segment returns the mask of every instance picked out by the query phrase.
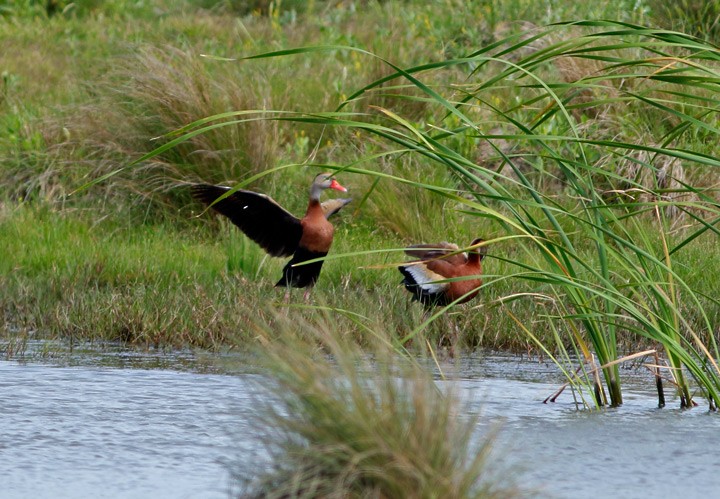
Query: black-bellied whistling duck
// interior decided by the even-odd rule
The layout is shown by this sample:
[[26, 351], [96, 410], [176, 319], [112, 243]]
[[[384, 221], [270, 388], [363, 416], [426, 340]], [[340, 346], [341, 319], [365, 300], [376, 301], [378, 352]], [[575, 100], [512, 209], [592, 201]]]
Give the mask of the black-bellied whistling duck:
[[238, 190], [215, 204], [211, 204], [228, 191], [229, 187], [204, 184], [191, 186], [192, 195], [228, 218], [248, 236], [272, 256], [293, 256], [284, 268], [282, 277], [275, 286], [294, 287], [312, 287], [318, 279], [323, 262], [322, 260], [310, 264], [295, 266], [296, 264], [326, 256], [333, 242], [334, 228], [327, 218], [341, 209], [351, 199], [333, 199], [321, 204], [319, 200], [322, 190], [331, 189], [346, 192], [346, 188], [342, 186], [328, 173], [316, 175], [311, 187], [308, 208], [303, 218], [297, 218], [271, 198], [263, 194], [244, 190]]
[[478, 294], [482, 281], [480, 276], [482, 271], [481, 261], [486, 254], [487, 248], [483, 246], [475, 247], [485, 240], [479, 238], [472, 241], [469, 253], [460, 252], [457, 245], [445, 242], [434, 244], [421, 244], [408, 247], [404, 252], [416, 260], [398, 267], [404, 278], [402, 282], [413, 295], [413, 299], [422, 302], [426, 307], [435, 305], [444, 306], [459, 300], [457, 303], [464, 303], [472, 299]]

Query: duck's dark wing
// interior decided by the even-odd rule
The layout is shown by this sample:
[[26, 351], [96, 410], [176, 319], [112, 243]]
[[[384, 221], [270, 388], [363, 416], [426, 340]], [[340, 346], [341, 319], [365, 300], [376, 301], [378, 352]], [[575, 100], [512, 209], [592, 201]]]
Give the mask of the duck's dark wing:
[[405, 249], [405, 253], [409, 256], [417, 260], [424, 261], [443, 258], [442, 259], [454, 265], [463, 265], [467, 260], [467, 255], [461, 252], [457, 254], [459, 247], [455, 244], [444, 242], [439, 243], [427, 244], [421, 244], [413, 245]]
[[[290, 213], [272, 199], [266, 195], [244, 190], [238, 190], [215, 204], [211, 207], [226, 217], [272, 256], [290, 256], [295, 252], [302, 235], [302, 227], [299, 219]], [[208, 205], [212, 204], [217, 198], [229, 191], [229, 187], [204, 184], [198, 184], [191, 187], [192, 196]]]
[[352, 198], [338, 198], [334, 199], [330, 199], [326, 201], [321, 203], [321, 207], [326, 219], [340, 211], [345, 205], [352, 201]]

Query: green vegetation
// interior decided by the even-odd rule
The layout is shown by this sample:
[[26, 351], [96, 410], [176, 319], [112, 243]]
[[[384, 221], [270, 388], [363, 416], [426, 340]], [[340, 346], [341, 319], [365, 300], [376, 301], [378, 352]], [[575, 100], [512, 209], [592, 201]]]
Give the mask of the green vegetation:
[[[389, 332], [399, 348], [441, 344], [451, 326], [462, 332], [461, 345], [535, 350], [553, 356], [592, 405], [623, 402], [617, 359], [647, 347], [659, 348], [669, 361], [668, 378], [679, 388], [683, 405], [692, 404], [691, 377], [715, 407], [720, 401], [717, 338], [720, 332], [718, 228], [717, 89], [720, 74], [715, 34], [695, 8], [673, 13], [653, 0], [592, 5], [574, 2], [487, 2], [320, 2], [126, 2], [61, 2], [49, 13], [43, 1], [2, 4], [0, 72], [0, 254], [0, 308], [7, 338], [36, 336], [121, 341], [140, 346], [196, 346], [213, 349], [254, 342], [258, 319], [274, 315], [283, 296], [271, 287], [283, 263], [267, 258], [226, 223], [201, 213], [184, 188], [189, 181], [233, 182], [266, 192], [298, 214], [304, 209], [308, 179], [321, 170], [336, 170], [356, 200], [337, 220], [336, 241], [313, 295], [313, 305], [334, 310], [339, 330], [364, 344]], [[403, 290], [393, 264], [405, 260], [400, 250], [407, 243], [446, 240], [464, 244], [479, 236], [492, 241], [480, 300], [425, 318]], [[316, 312], [295, 294], [289, 311], [301, 319]], [[611, 22], [550, 23], [583, 19], [615, 19]], [[582, 379], [573, 377], [579, 358], [583, 364]], [[699, 38], [663, 29], [680, 29]], [[593, 369], [602, 365], [602, 381]]]
[[[379, 339], [371, 349], [359, 350], [355, 342], [337, 335], [334, 314], [319, 314], [299, 324], [294, 317], [278, 315], [260, 329], [259, 335], [265, 346], [260, 362], [274, 375], [263, 384], [263, 389], [276, 396], [256, 415], [269, 429], [258, 438], [270, 454], [272, 467], [260, 462], [256, 473], [245, 472], [236, 479], [245, 487], [241, 497], [365, 497], [429, 497], [466, 498], [515, 497], [522, 495], [513, 484], [514, 478], [506, 469], [501, 476], [491, 457], [492, 434], [483, 441], [477, 438], [478, 415], [458, 419], [457, 414], [465, 412], [452, 391], [439, 389], [427, 368], [411, 362], [388, 347], [392, 338]], [[298, 331], [309, 331], [311, 343], [299, 337]]]

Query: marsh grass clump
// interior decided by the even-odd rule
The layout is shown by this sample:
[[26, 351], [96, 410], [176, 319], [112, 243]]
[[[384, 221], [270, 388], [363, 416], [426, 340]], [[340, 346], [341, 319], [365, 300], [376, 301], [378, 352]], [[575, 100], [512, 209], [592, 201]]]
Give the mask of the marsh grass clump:
[[[210, 67], [218, 63], [204, 59], [191, 49], [163, 48], [144, 46], [133, 54], [116, 60], [113, 68], [91, 91], [98, 96], [93, 103], [82, 106], [56, 125], [67, 131], [66, 136], [55, 132], [57, 154], [78, 158], [74, 166], [79, 176], [84, 173], [92, 178], [114, 171], [118, 162], [141, 156], [168, 139], [163, 136], [197, 119], [231, 110], [258, 109], [272, 106], [272, 96], [263, 85], [248, 85], [242, 80], [251, 76]], [[179, 198], [187, 202], [187, 193], [177, 188], [183, 181], [205, 179], [214, 182], [243, 179], [277, 162], [280, 150], [280, 142], [277, 122], [256, 119], [263, 114], [259, 111], [248, 117], [248, 122], [218, 129], [213, 133], [206, 133], [145, 163], [139, 168], [120, 176], [113, 184], [124, 196], [167, 199]], [[52, 133], [53, 127], [49, 126], [48, 133]]]
[[277, 315], [271, 325], [261, 326], [260, 338], [267, 338], [259, 355], [269, 374], [263, 388], [275, 394], [275, 400], [257, 416], [264, 446], [268, 450], [270, 462], [262, 465], [253, 478], [247, 478], [248, 470], [236, 470], [236, 477], [243, 486], [242, 497], [414, 497], [479, 498], [520, 496], [506, 475], [496, 475], [488, 458], [492, 445], [492, 436], [480, 441], [474, 433], [479, 416], [460, 417], [461, 405], [452, 390], [441, 391], [427, 371], [389, 347], [390, 339], [375, 342], [364, 352], [339, 332], [332, 315], [318, 313], [311, 319], [298, 319], [293, 309], [286, 315]]

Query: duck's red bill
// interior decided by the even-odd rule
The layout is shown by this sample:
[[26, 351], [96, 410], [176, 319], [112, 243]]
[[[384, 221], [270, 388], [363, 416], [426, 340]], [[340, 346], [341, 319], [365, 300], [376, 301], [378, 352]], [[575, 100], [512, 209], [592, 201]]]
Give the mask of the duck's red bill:
[[347, 189], [337, 182], [337, 180], [333, 179], [332, 180], [330, 186], [330, 188], [343, 192], [347, 192]]

